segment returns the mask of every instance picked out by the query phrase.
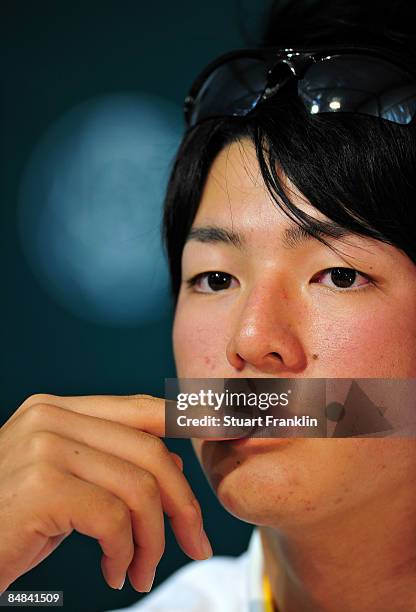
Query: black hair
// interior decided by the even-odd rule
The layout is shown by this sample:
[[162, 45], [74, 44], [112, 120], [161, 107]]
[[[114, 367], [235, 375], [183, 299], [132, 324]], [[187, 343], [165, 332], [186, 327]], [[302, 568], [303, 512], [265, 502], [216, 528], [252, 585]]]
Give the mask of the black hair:
[[[291, 219], [331, 248], [320, 234], [331, 236], [330, 228], [294, 206], [281, 179], [280, 169], [312, 205], [318, 211], [352, 232], [377, 239], [398, 247], [416, 264], [416, 119], [410, 125], [402, 126], [370, 116], [343, 113], [310, 115], [295, 95], [276, 95], [257, 107], [255, 112], [243, 118], [224, 118], [207, 120], [186, 133], [176, 156], [166, 194], [163, 224], [163, 237], [170, 268], [172, 296], [175, 304], [181, 286], [181, 258], [184, 245], [198, 208], [207, 176], [214, 159], [225, 146], [247, 137], [253, 142], [264, 181], [275, 202]], [[262, 46], [303, 47], [340, 43], [382, 47], [400, 54], [411, 70], [416, 65], [411, 32], [405, 32], [411, 21], [405, 11], [411, 11], [411, 2], [367, 2], [364, 6], [354, 2], [327, 1], [309, 2], [305, 1], [275, 2], [266, 20]]]

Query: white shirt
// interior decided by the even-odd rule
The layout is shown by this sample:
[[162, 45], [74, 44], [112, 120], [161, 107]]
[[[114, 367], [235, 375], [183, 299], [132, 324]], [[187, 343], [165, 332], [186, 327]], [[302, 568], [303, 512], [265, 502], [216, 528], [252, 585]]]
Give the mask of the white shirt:
[[[265, 606], [262, 584], [263, 568], [263, 554], [259, 531], [254, 529], [249, 543], [248, 550], [238, 557], [216, 556], [204, 561], [193, 561], [181, 568], [137, 603], [122, 610], [138, 612], [264, 612]], [[110, 611], [111, 612], [121, 612], [121, 609]]]

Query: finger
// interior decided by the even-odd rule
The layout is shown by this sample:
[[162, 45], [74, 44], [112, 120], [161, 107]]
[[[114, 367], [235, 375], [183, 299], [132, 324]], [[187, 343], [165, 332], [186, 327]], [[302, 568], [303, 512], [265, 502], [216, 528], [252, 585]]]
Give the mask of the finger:
[[111, 454], [130, 462], [153, 474], [158, 482], [163, 509], [170, 519], [173, 531], [180, 547], [193, 559], [205, 559], [212, 554], [202, 523], [202, 513], [198, 502], [188, 482], [163, 442], [157, 437], [121, 424], [67, 410], [48, 404], [40, 404], [27, 411], [14, 425], [15, 431], [10, 430], [10, 434], [22, 440], [22, 451], [20, 455], [30, 454], [30, 442], [36, 430], [49, 431], [79, 442], [106, 453]]
[[26, 526], [33, 529], [34, 537], [39, 539], [40, 548], [46, 539], [66, 534], [74, 529], [80, 533], [97, 539], [103, 552], [101, 566], [105, 579], [112, 588], [119, 588], [125, 576], [134, 554], [134, 547], [131, 522], [129, 509], [121, 499], [106, 489], [59, 470], [46, 463], [26, 467], [27, 478], [26, 491], [31, 490], [31, 505], [32, 517]]
[[35, 404], [52, 404], [79, 413], [123, 424], [160, 437], [165, 437], [165, 400], [157, 397], [142, 394], [127, 396], [111, 396], [103, 395], [81, 396], [58, 396], [46, 394], [37, 394], [26, 399], [5, 425], [9, 424], [16, 418]]
[[179, 469], [183, 472], [183, 461], [181, 457], [177, 454], [173, 452], [170, 452], [172, 458], [175, 462]]
[[158, 483], [153, 475], [132, 463], [51, 432], [36, 433], [38, 449], [38, 461], [56, 462], [56, 458], [59, 457], [59, 469], [106, 489], [121, 499], [130, 510], [133, 537], [135, 545], [134, 557], [129, 567], [129, 577], [133, 587], [140, 592], [149, 592], [159, 561], [165, 549], [164, 519]]

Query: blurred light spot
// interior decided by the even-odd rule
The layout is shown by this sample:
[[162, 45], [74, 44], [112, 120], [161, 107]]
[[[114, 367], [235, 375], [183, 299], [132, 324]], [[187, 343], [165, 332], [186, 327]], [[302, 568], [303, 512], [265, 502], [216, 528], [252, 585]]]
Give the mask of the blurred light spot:
[[311, 114], [315, 114], [319, 112], [319, 105], [317, 104], [312, 104], [311, 109]]
[[331, 109], [332, 110], [339, 110], [341, 107], [341, 102], [337, 99], [333, 99], [329, 104], [329, 106]]
[[181, 110], [156, 96], [120, 94], [92, 100], [71, 110], [50, 127], [34, 151], [23, 174], [19, 196], [19, 230], [23, 250], [38, 280], [51, 296], [74, 314], [101, 324], [121, 326], [136, 326], [159, 318], [167, 313], [169, 296], [167, 266], [161, 245], [160, 232], [163, 200], [170, 166], [182, 133]]

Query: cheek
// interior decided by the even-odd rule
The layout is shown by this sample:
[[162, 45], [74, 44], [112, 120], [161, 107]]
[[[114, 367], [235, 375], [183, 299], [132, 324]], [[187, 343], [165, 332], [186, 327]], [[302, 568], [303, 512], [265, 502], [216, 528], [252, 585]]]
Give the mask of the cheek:
[[175, 361], [178, 377], [187, 378], [221, 377], [228, 368], [226, 359], [227, 323], [225, 318], [216, 316], [208, 309], [182, 307], [178, 307], [173, 326], [173, 344]]
[[326, 377], [398, 377], [412, 377], [416, 375], [416, 318], [412, 312], [408, 316], [403, 312], [391, 312], [381, 309], [363, 313], [358, 312], [337, 318], [318, 319], [314, 321], [310, 345], [315, 353], [319, 353], [319, 373]]
[[[317, 356], [304, 372], [303, 376], [326, 377], [359, 377], [411, 378], [416, 377], [416, 299], [411, 299], [395, 300], [396, 307], [390, 309], [385, 304], [376, 302], [375, 307], [344, 307], [341, 311], [321, 303], [302, 316], [302, 324], [297, 326], [296, 332], [306, 352]], [[219, 314], [217, 310], [208, 306], [202, 309], [200, 305], [179, 300], [173, 328], [173, 341], [176, 366], [179, 377], [201, 378], [206, 377], [223, 377], [225, 372], [229, 372], [230, 366], [226, 358], [226, 345], [230, 338], [231, 321], [225, 309]]]

